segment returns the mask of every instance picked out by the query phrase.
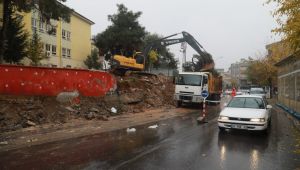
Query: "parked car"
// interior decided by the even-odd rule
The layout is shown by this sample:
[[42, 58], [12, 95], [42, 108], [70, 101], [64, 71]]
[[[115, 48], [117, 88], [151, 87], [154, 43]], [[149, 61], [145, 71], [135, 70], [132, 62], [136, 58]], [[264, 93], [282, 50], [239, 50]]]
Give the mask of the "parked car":
[[256, 95], [261, 96], [265, 98], [266, 98], [266, 93], [263, 88], [259, 87], [254, 87], [256, 88], [250, 88], [249, 94], [252, 95]]
[[238, 95], [231, 99], [231, 100], [224, 108], [221, 112], [218, 119], [218, 124], [220, 131], [224, 131], [226, 129], [237, 129], [252, 130], [267, 131], [270, 126], [271, 122], [271, 110], [272, 106], [267, 104], [267, 102], [265, 98], [261, 96], [253, 95]]

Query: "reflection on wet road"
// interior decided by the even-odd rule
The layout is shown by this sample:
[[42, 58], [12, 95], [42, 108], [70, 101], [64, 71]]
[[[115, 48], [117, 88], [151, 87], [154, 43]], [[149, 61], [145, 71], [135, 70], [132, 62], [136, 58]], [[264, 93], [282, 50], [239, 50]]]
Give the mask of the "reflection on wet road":
[[267, 135], [242, 131], [228, 131], [224, 133], [219, 133], [216, 120], [219, 112], [219, 106], [209, 106], [208, 123], [199, 125], [196, 120], [198, 115], [197, 113], [192, 113], [188, 116], [175, 118], [160, 122], [157, 122], [158, 128], [149, 130], [148, 125], [135, 127], [137, 131], [132, 133], [128, 133], [124, 130], [108, 133], [69, 140], [17, 150], [10, 151], [5, 153], [0, 153], [0, 169], [147, 169], [151, 170], [156, 169], [207, 169], [211, 170], [224, 169], [248, 169], [253, 170], [272, 169], [295, 169], [300, 167], [300, 155], [295, 153], [295, 141], [293, 135], [295, 131], [291, 124], [284, 114], [274, 111], [272, 121], [272, 128], [271, 133]]

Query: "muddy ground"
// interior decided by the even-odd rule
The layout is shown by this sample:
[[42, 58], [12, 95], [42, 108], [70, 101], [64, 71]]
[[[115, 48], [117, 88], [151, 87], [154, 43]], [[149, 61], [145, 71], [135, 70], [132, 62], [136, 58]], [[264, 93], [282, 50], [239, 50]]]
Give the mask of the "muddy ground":
[[129, 113], [138, 113], [155, 108], [161, 108], [165, 107], [170, 108], [174, 107], [173, 95], [174, 93], [174, 86], [171, 78], [161, 75], [156, 76], [134, 75], [130, 76], [122, 77], [116, 77], [117, 79], [118, 90], [115, 94], [111, 94], [104, 97], [93, 98], [80, 96], [79, 98], [79, 102], [70, 101], [66, 102], [61, 102], [57, 101], [57, 97], [37, 96], [0, 96], [0, 133], [49, 123], [54, 124], [62, 124], [73, 121], [77, 119], [90, 121], [89, 120], [109, 121], [109, 117], [112, 117]]

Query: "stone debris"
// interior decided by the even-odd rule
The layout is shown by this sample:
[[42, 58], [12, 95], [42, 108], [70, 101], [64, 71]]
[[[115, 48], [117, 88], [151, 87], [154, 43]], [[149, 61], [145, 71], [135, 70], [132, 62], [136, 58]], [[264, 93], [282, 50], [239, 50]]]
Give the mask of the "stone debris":
[[39, 140], [35, 138], [31, 138], [33, 139], [29, 139], [28, 138], [27, 143], [35, 142]]
[[33, 122], [29, 120], [25, 123], [29, 126], [36, 126], [36, 123]]
[[157, 124], [147, 127], [150, 129], [154, 129], [158, 128], [158, 125]]
[[128, 133], [136, 132], [136, 129], [134, 128], [127, 128], [126, 132], [127, 130], [127, 134]]
[[117, 109], [113, 107], [111, 109], [112, 114], [113, 113], [117, 113]]
[[1, 143], [0, 141], [0, 145], [8, 145], [8, 142], [6, 141], [2, 141]]

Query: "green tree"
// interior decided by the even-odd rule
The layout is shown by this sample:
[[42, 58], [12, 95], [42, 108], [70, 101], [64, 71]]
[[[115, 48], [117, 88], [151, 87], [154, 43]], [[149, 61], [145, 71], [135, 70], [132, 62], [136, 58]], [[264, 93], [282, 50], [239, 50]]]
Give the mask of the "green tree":
[[97, 49], [93, 49], [95, 50], [92, 50], [91, 55], [87, 56], [87, 58], [84, 62], [86, 66], [90, 69], [101, 69], [101, 63], [99, 61], [99, 54]]
[[31, 60], [31, 65], [36, 66], [38, 66], [39, 65], [41, 60], [46, 59], [47, 57], [44, 50], [44, 44], [42, 43], [40, 38], [36, 32], [35, 31], [29, 44], [28, 54], [27, 58]]
[[9, 18], [9, 23], [8, 21], [7, 27], [8, 27], [6, 36], [7, 38], [7, 47], [4, 52], [4, 60], [9, 63], [17, 63], [25, 57], [26, 57], [27, 53], [27, 49], [28, 41], [27, 43], [28, 33], [24, 31], [24, 25], [22, 22], [22, 17], [21, 17], [17, 15], [11, 15]]
[[[159, 66], [165, 67], [163, 66], [168, 66], [171, 68], [177, 68], [177, 62], [174, 57], [174, 54], [170, 52], [170, 51], [167, 47], [158, 45], [159, 46], [155, 46], [155, 50], [156, 50], [158, 54], [158, 58], [154, 63], [153, 61], [153, 66], [156, 67], [161, 67]], [[164, 37], [155, 33], [147, 33], [143, 41], [144, 45], [143, 49], [144, 48], [148, 45]], [[148, 59], [147, 61], [146, 59], [146, 68], [148, 67], [149, 63]], [[148, 58], [150, 57], [149, 55]]]
[[132, 56], [134, 51], [140, 49], [143, 44], [142, 38], [143, 39], [146, 33], [145, 28], [140, 25], [137, 19], [141, 16], [142, 12], [136, 12], [130, 11], [122, 4], [117, 4], [118, 12], [112, 15], [108, 15], [108, 19], [112, 24], [106, 28], [106, 30], [101, 33], [97, 34], [94, 39], [96, 45], [100, 50], [102, 54], [100, 55], [104, 55], [108, 53], [115, 54], [121, 54], [127, 56]]
[[66, 0], [1, 0], [0, 3], [4, 4], [3, 5], [3, 24], [0, 31], [0, 63], [2, 63], [4, 58], [4, 52], [7, 47], [8, 49], [8, 40], [7, 33], [8, 29], [9, 19], [11, 15], [17, 12], [29, 12], [33, 9], [37, 9], [40, 13], [44, 21], [50, 23], [50, 19], [53, 19], [58, 20], [61, 18], [65, 20], [66, 21], [70, 21], [70, 15], [71, 9], [70, 9], [59, 2], [66, 2]]
[[278, 8], [274, 11], [273, 16], [277, 18], [276, 22], [277, 21], [280, 27], [273, 30], [273, 32], [284, 35], [284, 41], [290, 44], [293, 50], [296, 51], [300, 49], [300, 1], [298, 0], [267, 0], [267, 3], [275, 2], [277, 4]]

